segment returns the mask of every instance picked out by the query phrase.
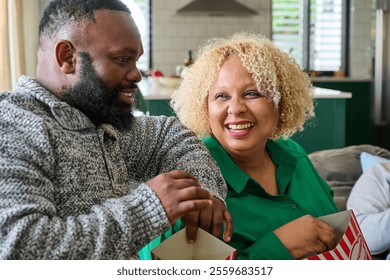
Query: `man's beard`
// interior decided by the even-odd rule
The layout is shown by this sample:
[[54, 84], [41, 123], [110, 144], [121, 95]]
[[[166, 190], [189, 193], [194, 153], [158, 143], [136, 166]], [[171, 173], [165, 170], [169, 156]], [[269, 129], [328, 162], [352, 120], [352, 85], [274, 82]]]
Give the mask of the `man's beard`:
[[66, 90], [61, 93], [61, 99], [82, 112], [97, 126], [104, 123], [110, 124], [119, 129], [126, 129], [130, 128], [133, 121], [133, 117], [131, 109], [125, 104], [119, 102], [118, 98], [121, 88], [117, 87], [111, 91], [107, 87], [103, 81], [99, 77], [92, 64], [92, 61], [89, 54], [85, 52], [79, 54], [81, 66], [80, 67], [80, 81], [71, 88]]

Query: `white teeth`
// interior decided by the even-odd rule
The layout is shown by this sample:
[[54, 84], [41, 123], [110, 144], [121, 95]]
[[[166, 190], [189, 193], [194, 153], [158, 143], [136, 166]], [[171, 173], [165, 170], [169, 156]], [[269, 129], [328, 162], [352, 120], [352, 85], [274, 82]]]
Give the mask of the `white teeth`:
[[125, 92], [121, 92], [121, 94], [127, 97], [131, 97], [132, 98], [133, 97], [133, 93], [129, 92], [131, 93]]
[[254, 126], [254, 123], [247, 123], [243, 124], [240, 124], [236, 125], [232, 124], [228, 125], [228, 128], [231, 130], [244, 130]]

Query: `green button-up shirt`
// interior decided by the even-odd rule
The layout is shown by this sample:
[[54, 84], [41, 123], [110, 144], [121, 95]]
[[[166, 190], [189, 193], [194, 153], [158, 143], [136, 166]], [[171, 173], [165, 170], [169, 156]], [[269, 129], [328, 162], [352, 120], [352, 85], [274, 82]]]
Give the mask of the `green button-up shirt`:
[[279, 194], [275, 196], [268, 194], [259, 183], [242, 171], [232, 160], [227, 153], [215, 138], [211, 136], [203, 140], [221, 169], [224, 178], [228, 186], [228, 191], [226, 202], [234, 223], [234, 232], [229, 245], [237, 249], [237, 259], [292, 259], [291, 255], [273, 231], [283, 225], [306, 214], [316, 217], [337, 212], [338, 210], [333, 200], [333, 192], [329, 185], [322, 179], [313, 166], [306, 153], [299, 145], [290, 139], [274, 141], [269, 140], [266, 147], [273, 162], [277, 165], [276, 178]]

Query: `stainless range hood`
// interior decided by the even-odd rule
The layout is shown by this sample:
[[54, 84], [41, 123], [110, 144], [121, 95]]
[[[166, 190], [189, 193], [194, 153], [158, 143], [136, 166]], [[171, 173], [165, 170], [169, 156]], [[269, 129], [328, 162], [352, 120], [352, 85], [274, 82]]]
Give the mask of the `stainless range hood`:
[[258, 14], [255, 10], [251, 9], [240, 3], [234, 0], [193, 0], [187, 5], [177, 10], [176, 14], [186, 16], [197, 16], [201, 15], [206, 16], [250, 16]]

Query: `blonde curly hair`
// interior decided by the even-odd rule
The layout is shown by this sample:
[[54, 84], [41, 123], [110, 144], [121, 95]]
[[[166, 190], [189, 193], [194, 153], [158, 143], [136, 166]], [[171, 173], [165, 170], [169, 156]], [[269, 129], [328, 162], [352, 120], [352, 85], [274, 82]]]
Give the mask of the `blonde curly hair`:
[[252, 76], [259, 91], [263, 92], [279, 109], [280, 118], [276, 129], [270, 137], [274, 139], [291, 137], [295, 132], [303, 130], [303, 126], [307, 120], [314, 116], [313, 93], [311, 81], [307, 75], [294, 60], [278, 48], [268, 39], [264, 36], [246, 33], [238, 33], [225, 38], [215, 38], [208, 41], [199, 51], [199, 55], [194, 64], [190, 67], [181, 83], [172, 95], [171, 106], [182, 123], [202, 138], [212, 133], [209, 125], [207, 100], [210, 87], [223, 63], [230, 55], [235, 54], [239, 56], [244, 66]]

